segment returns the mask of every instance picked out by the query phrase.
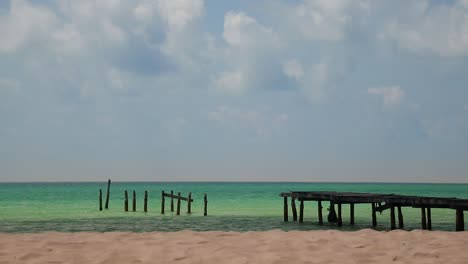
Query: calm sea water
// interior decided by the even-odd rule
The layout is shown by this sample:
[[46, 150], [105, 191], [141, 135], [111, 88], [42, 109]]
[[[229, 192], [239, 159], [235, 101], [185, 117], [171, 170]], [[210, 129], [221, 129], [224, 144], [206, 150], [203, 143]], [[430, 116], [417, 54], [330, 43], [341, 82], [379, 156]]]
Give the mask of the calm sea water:
[[[154, 182], [146, 183], [122, 182], [111, 184], [110, 210], [98, 211], [98, 192], [101, 187], [105, 199], [106, 182], [101, 183], [0, 183], [0, 232], [89, 231], [133, 231], [137, 232], [154, 231], [174, 231], [187, 229], [199, 231], [211, 230], [234, 231], [255, 231], [276, 229], [289, 230], [311, 230], [337, 228], [333, 225], [318, 226], [316, 202], [305, 202], [305, 220], [303, 224], [282, 221], [282, 200], [279, 193], [291, 190], [314, 191], [334, 191], [391, 193], [411, 195], [468, 198], [468, 184], [392, 184], [358, 183], [161, 183]], [[185, 196], [190, 191], [193, 197], [192, 214], [188, 215], [186, 202], [182, 202], [181, 216], [177, 216], [170, 211], [170, 201], [166, 198], [166, 215], [160, 215], [161, 197], [161, 190], [180, 192]], [[348, 206], [343, 206], [344, 226], [339, 230], [353, 230], [371, 227], [371, 216], [370, 205], [357, 205], [355, 209], [356, 225], [352, 227], [348, 225]], [[433, 209], [432, 218], [434, 230], [455, 230], [455, 211], [448, 209]], [[403, 208], [406, 229], [420, 229], [420, 209]], [[124, 190], [137, 191], [137, 212], [124, 212]], [[378, 216], [378, 229], [385, 230], [389, 228], [389, 216], [387, 211]], [[149, 213], [143, 213], [143, 194], [146, 189], [149, 193]], [[208, 216], [203, 216], [203, 193], [208, 193]], [[324, 207], [325, 218], [327, 212]]]

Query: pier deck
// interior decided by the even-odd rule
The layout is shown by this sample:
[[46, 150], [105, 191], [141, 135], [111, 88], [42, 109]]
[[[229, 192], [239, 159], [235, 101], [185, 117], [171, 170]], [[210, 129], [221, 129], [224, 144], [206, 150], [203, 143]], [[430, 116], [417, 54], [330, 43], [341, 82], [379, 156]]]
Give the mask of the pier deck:
[[[377, 226], [376, 212], [381, 212], [385, 210], [390, 210], [390, 215], [391, 229], [396, 229], [395, 214], [395, 208], [398, 209], [398, 227], [403, 229], [404, 225], [401, 207], [409, 207], [421, 209], [421, 217], [422, 229], [432, 229], [431, 208], [446, 208], [455, 210], [456, 227], [456, 231], [464, 231], [464, 211], [468, 210], [468, 199], [435, 197], [413, 196], [390, 194], [362, 193], [325, 191], [292, 191], [280, 193], [280, 196], [284, 198], [284, 221], [288, 221], [288, 198], [291, 198], [291, 207], [294, 221], [297, 221], [297, 213], [295, 201], [300, 201], [299, 214], [299, 222], [303, 222], [303, 210], [305, 201], [316, 201], [318, 204], [318, 212], [319, 224], [323, 224], [322, 208], [322, 202], [329, 202], [330, 204], [327, 220], [332, 223], [337, 223], [340, 227], [342, 224], [342, 212], [341, 208], [342, 204], [350, 204], [350, 224], [354, 224], [354, 204], [370, 204], [372, 208], [372, 220], [373, 226]], [[338, 214], [336, 213], [335, 204], [338, 208]]]

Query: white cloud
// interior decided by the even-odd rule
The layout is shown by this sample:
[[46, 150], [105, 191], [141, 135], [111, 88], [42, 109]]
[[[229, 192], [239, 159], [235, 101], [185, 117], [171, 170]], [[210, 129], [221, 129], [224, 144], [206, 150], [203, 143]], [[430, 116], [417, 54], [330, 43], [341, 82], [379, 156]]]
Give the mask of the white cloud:
[[245, 84], [245, 77], [243, 73], [239, 71], [233, 71], [229, 72], [222, 72], [214, 81], [215, 88], [223, 91], [230, 94], [241, 94], [245, 92], [246, 92], [247, 88]]
[[195, 19], [199, 17], [203, 14], [204, 4], [204, 0], [156, 0], [157, 10], [159, 14], [166, 22], [171, 29], [175, 30], [179, 30], [183, 28]]
[[369, 88], [367, 93], [372, 94], [379, 95], [383, 96], [383, 101], [385, 107], [394, 106], [400, 104], [403, 99], [404, 99], [405, 93], [403, 89], [402, 89], [398, 86], [386, 86], [388, 87], [383, 87]]
[[258, 23], [256, 20], [242, 12], [234, 12], [230, 11], [225, 15], [224, 24], [224, 29], [223, 36], [226, 42], [230, 45], [235, 47], [248, 46], [258, 45], [264, 43], [264, 41], [269, 41], [274, 38], [272, 30]]
[[304, 75], [304, 71], [301, 64], [298, 60], [294, 59], [290, 60], [289, 60], [284, 63], [283, 64], [283, 72], [290, 78], [292, 78], [296, 80], [300, 80]]

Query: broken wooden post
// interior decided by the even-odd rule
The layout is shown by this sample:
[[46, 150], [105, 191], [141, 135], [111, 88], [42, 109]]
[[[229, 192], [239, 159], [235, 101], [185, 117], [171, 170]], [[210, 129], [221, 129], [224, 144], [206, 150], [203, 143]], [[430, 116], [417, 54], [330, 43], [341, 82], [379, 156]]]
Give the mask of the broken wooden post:
[[303, 223], [304, 209], [304, 202], [301, 198], [300, 201], [300, 207], [299, 218], [299, 222], [302, 223]]
[[164, 214], [165, 212], [165, 194], [164, 190], [162, 190], [161, 195], [161, 214]]
[[371, 203], [372, 209], [372, 226], [375, 227], [377, 226], [377, 222], [376, 213], [375, 203]]
[[422, 207], [421, 210], [421, 222], [422, 228], [423, 230], [427, 229], [426, 216], [426, 211], [424, 207]]
[[395, 207], [392, 205], [391, 204], [390, 211], [390, 216], [391, 226], [391, 230], [392, 230], [396, 229], [395, 218]]
[[188, 202], [187, 200], [188, 204], [187, 211], [190, 215], [191, 213], [191, 192], [189, 192], [188, 197]]
[[334, 205], [334, 202], [332, 201], [330, 201], [329, 209], [329, 213], [327, 219], [329, 223], [336, 223], [337, 221], [337, 217]]
[[323, 219], [322, 210], [323, 206], [322, 208], [322, 202], [320, 199], [318, 202], [318, 216], [319, 224], [322, 225], [323, 223]]
[[133, 212], [137, 211], [136, 210], [136, 193], [134, 189], [133, 191], [133, 199], [132, 203], [133, 201], [132, 206]]
[[283, 207], [284, 210], [283, 211], [284, 221], [287, 222], [288, 220], [288, 211], [287, 196], [284, 196], [283, 198], [284, 202]]
[[109, 207], [110, 190], [110, 188], [111, 181], [109, 178], [108, 180], [107, 191], [106, 198], [105, 209], [108, 209]]
[[432, 224], [431, 213], [431, 209], [429, 206], [427, 209], [427, 228], [428, 230], [432, 230]]
[[293, 221], [297, 221], [297, 214], [296, 205], [295, 201], [296, 199], [292, 197], [291, 200], [291, 206], [293, 217]]
[[181, 201], [181, 197], [180, 192], [178, 192], [177, 205], [177, 215], [180, 215], [180, 209]]
[[350, 224], [353, 225], [354, 225], [354, 203], [350, 203]]
[[144, 212], [147, 212], [148, 195], [148, 193], [149, 192], [145, 191], [144, 196]]
[[402, 229], [404, 228], [404, 222], [403, 217], [402, 210], [401, 206], [396, 207], [398, 208], [398, 216], [399, 228]]
[[457, 208], [456, 211], [456, 231], [464, 231], [464, 213], [463, 209], [459, 208]]
[[174, 210], [174, 199], [173, 190], [171, 190], [171, 212], [175, 211]]
[[127, 190], [125, 190], [124, 195], [124, 211], [126, 211], [127, 213], [128, 209], [128, 194]]
[[101, 211], [103, 210], [102, 201], [102, 189], [99, 189], [99, 210]]
[[207, 216], [207, 206], [208, 202], [207, 198], [207, 194], [204, 194], [204, 216]]
[[338, 226], [342, 226], [342, 205], [340, 201], [338, 204], [338, 215], [337, 224]]

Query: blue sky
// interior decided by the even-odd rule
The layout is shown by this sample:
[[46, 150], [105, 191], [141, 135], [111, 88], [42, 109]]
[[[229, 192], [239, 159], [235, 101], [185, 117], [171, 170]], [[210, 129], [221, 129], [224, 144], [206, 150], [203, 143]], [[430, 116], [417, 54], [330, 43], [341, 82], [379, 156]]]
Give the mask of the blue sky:
[[172, 180], [237, 181], [368, 181], [391, 182], [468, 182], [468, 0], [441, 1], [299, 0], [295, 1], [139, 0], [11, 0], [0, 1], [0, 181], [99, 181], [104, 179], [168, 181]]

